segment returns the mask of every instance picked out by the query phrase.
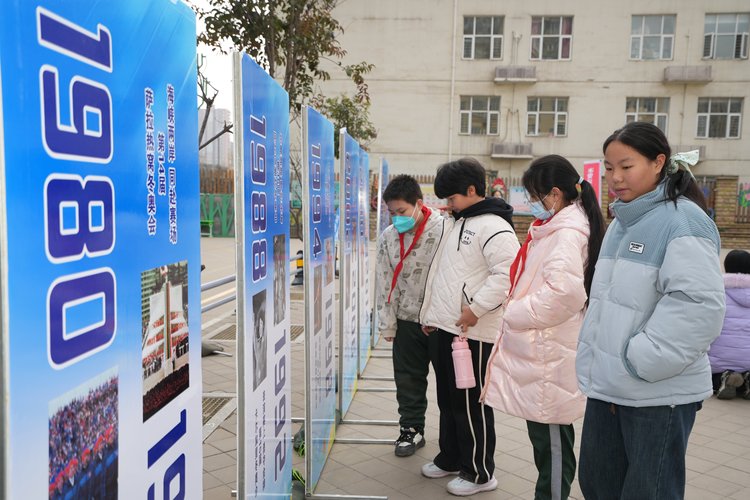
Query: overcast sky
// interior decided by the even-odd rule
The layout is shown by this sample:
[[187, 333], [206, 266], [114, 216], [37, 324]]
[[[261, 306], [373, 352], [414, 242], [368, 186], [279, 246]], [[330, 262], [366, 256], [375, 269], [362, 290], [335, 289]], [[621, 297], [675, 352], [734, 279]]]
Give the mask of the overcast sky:
[[[214, 87], [220, 91], [213, 106], [233, 111], [232, 94], [232, 66], [231, 55], [223, 55], [203, 45], [199, 45], [198, 50], [200, 61], [200, 55], [204, 56], [202, 71]], [[204, 8], [209, 7], [207, 0], [185, 0], [187, 4]], [[200, 18], [197, 18], [197, 24], [196, 29], [199, 34], [203, 31], [204, 25]]]

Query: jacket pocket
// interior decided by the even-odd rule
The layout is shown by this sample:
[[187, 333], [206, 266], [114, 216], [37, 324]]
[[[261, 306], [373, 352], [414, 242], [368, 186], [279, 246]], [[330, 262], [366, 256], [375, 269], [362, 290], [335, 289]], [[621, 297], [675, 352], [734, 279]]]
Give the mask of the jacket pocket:
[[645, 327], [646, 321], [644, 321], [637, 329], [626, 338], [621, 352], [621, 358], [624, 366], [627, 372], [633, 377], [638, 380], [645, 380], [639, 376], [635, 368], [629, 360], [628, 355], [630, 344], [630, 342], [634, 337], [643, 332], [643, 328]]

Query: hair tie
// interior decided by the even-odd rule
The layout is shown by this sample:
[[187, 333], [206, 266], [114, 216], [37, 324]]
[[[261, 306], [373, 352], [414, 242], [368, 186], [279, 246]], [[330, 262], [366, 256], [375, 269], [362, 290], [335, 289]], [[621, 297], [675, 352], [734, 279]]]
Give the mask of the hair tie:
[[581, 193], [582, 189], [582, 183], [584, 182], [584, 178], [580, 176], [576, 184], [575, 183], [575, 187], [579, 194]]
[[680, 170], [683, 170], [689, 173], [691, 177], [695, 178], [690, 168], [691, 166], [695, 166], [699, 160], [699, 150], [693, 150], [693, 151], [677, 153], [670, 157], [667, 166], [667, 174], [672, 175], [676, 173]]

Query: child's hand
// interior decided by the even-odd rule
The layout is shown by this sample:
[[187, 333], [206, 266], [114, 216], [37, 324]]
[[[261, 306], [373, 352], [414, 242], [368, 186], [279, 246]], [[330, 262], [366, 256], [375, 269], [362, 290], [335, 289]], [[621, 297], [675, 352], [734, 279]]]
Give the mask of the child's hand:
[[454, 325], [460, 327], [461, 335], [463, 337], [468, 329], [468, 328], [477, 325], [478, 318], [472, 311], [469, 306], [463, 304], [462, 309], [462, 313], [459, 319]]

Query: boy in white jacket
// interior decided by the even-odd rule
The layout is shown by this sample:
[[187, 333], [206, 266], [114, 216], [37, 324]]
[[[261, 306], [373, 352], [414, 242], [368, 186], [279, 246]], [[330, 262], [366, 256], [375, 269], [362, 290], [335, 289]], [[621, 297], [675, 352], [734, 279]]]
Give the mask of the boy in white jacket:
[[[463, 496], [497, 488], [497, 480], [493, 477], [495, 440], [493, 410], [478, 401], [488, 361], [503, 316], [501, 307], [506, 298], [509, 286], [509, 268], [520, 246], [512, 224], [512, 207], [499, 198], [485, 199], [486, 175], [483, 166], [474, 158], [465, 158], [442, 165], [438, 170], [435, 181], [435, 194], [446, 199], [456, 221], [451, 231], [444, 240], [428, 276], [425, 298], [420, 317], [424, 332], [433, 336], [431, 358], [436, 374], [438, 403], [440, 410], [440, 451], [433, 461], [423, 466], [422, 475], [435, 478], [458, 474], [446, 487], [451, 494]], [[456, 336], [467, 337], [472, 356], [476, 387], [469, 389], [457, 389], [452, 356], [452, 341]]]
[[379, 239], [377, 256], [378, 290], [378, 332], [388, 341], [393, 343], [393, 363], [399, 414], [400, 434], [395, 443], [395, 455], [402, 457], [413, 455], [418, 448], [425, 446], [424, 430], [427, 401], [426, 393], [430, 359], [427, 339], [420, 330], [419, 313], [424, 297], [427, 274], [441, 240], [452, 226], [452, 222], [424, 205], [422, 192], [416, 180], [408, 175], [399, 175], [390, 181], [382, 196], [388, 207], [393, 224], [386, 228]]

